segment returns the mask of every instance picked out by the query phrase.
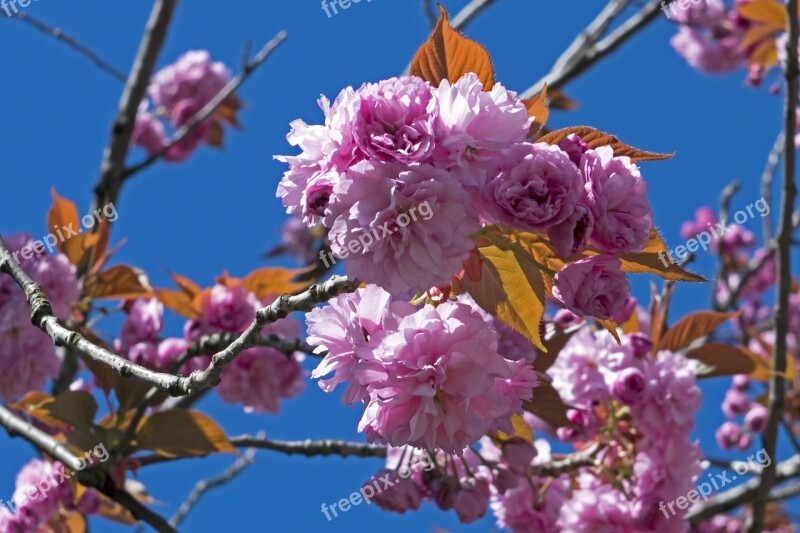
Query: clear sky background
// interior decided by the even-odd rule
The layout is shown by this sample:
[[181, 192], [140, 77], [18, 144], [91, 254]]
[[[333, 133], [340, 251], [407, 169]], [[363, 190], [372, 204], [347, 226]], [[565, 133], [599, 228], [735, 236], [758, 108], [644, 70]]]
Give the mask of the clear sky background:
[[[112, 240], [128, 239], [115, 259], [146, 269], [155, 285], [168, 286], [166, 269], [186, 275], [206, 286], [225, 270], [238, 277], [265, 264], [259, 255], [277, 243], [279, 225], [286, 218], [274, 191], [284, 168], [271, 157], [293, 151], [284, 138], [290, 121], [299, 117], [311, 123], [322, 120], [315, 101], [321, 93], [333, 98], [342, 88], [399, 74], [430, 30], [419, 0], [371, 0], [328, 19], [317, 0], [239, 0], [235, 2], [181, 1], [158, 65], [164, 66], [189, 49], [206, 49], [237, 72], [244, 41], [252, 39], [255, 50], [284, 28], [290, 37], [239, 92], [248, 107], [241, 113], [242, 131], [228, 133], [225, 150], [202, 149], [183, 165], [158, 165], [137, 176], [122, 192]], [[551, 114], [550, 127], [587, 124], [616, 135], [630, 144], [647, 150], [678, 153], [673, 160], [643, 164], [656, 222], [671, 248], [683, 243], [677, 229], [700, 205], [716, 205], [720, 189], [735, 178], [744, 185], [732, 204], [735, 211], [760, 198], [758, 179], [780, 126], [781, 98], [743, 86], [743, 72], [721, 77], [699, 76], [677, 57], [667, 42], [675, 29], [663, 17], [617, 52], [565, 88], [581, 105], [577, 111]], [[63, 45], [17, 21], [0, 19], [0, 127], [0, 235], [21, 231], [43, 236], [51, 186], [86, 210], [123, 86]], [[206, 495], [184, 524], [185, 531], [432, 531], [438, 527], [455, 532], [496, 530], [492, 516], [468, 527], [426, 502], [420, 512], [399, 516], [362, 504], [328, 524], [319, 506], [347, 497], [382, 466], [382, 460], [290, 457], [266, 451], [234, 483]], [[494, 59], [497, 79], [514, 90], [524, 90], [548, 71], [557, 57], [604, 5], [597, 0], [499, 0], [465, 31], [488, 48]], [[211, 395], [200, 404], [231, 436], [264, 430], [275, 439], [332, 438], [364, 441], [355, 431], [360, 410], [339, 404], [339, 394], [325, 395], [309, 380], [306, 394], [284, 403], [280, 415], [249, 416]], [[68, 0], [37, 0], [26, 12], [64, 29], [126, 72], [135, 54], [152, 2]], [[232, 456], [190, 460], [141, 470], [139, 478], [159, 504], [155, 509], [169, 518], [198, 480], [219, 474], [233, 461]], [[12, 496], [16, 471], [32, 457], [29, 444], [0, 432], [0, 499]], [[719, 456], [713, 437], [727, 380], [707, 384], [696, 437]], [[709, 285], [678, 286], [672, 315], [709, 307]], [[713, 258], [701, 253], [694, 270], [713, 276]], [[638, 277], [634, 284], [635, 295], [646, 301], [650, 278]], [[170, 314], [166, 334], [179, 336], [182, 320]], [[106, 521], [92, 520], [92, 531], [122, 531]], [[446, 0], [446, 7], [455, 14], [467, 0]], [[759, 232], [760, 219], [747, 224]], [[107, 333], [119, 333], [111, 321]], [[134, 150], [130, 162], [144, 155]]]

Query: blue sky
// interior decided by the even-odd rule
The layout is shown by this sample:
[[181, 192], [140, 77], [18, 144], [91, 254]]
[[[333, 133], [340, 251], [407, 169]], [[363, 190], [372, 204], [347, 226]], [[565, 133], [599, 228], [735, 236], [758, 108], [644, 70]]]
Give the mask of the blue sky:
[[[341, 88], [399, 74], [430, 30], [418, 0], [376, 0], [352, 5], [350, 9], [328, 19], [318, 0], [241, 0], [237, 2], [182, 2], [158, 64], [162, 67], [189, 49], [206, 49], [237, 71], [244, 41], [251, 38], [255, 49], [283, 28], [289, 38], [239, 92], [247, 106], [241, 115], [242, 131], [229, 133], [224, 150], [202, 149], [184, 165], [157, 165], [133, 179], [122, 192], [113, 240], [128, 239], [115, 259], [146, 269], [156, 285], [167, 286], [166, 268], [208, 285], [223, 269], [238, 277], [264, 264], [259, 254], [277, 244], [277, 227], [286, 218], [274, 192], [283, 169], [271, 156], [292, 151], [285, 140], [289, 122], [299, 117], [314, 123], [322, 118], [315, 101], [321, 93], [333, 98]], [[683, 243], [677, 228], [700, 204], [716, 205], [720, 189], [735, 178], [744, 185], [732, 204], [735, 211], [760, 198], [758, 179], [780, 125], [781, 98], [742, 86], [743, 72], [717, 78], [698, 75], [678, 58], [667, 43], [674, 29], [664, 18], [566, 88], [581, 105], [577, 111], [551, 114], [550, 127], [587, 124], [614, 134], [630, 144], [653, 151], [678, 153], [671, 161], [643, 164], [656, 221], [671, 248]], [[45, 218], [52, 186], [86, 210], [122, 88], [120, 83], [57, 42], [16, 21], [0, 20], [0, 56], [3, 66], [3, 98], [0, 113], [4, 134], [0, 147], [0, 235], [25, 230], [38, 236], [46, 233]], [[381, 466], [382, 460], [289, 458], [267, 451], [234, 483], [207, 495], [184, 523], [186, 531], [245, 530], [295, 531], [416, 530], [486, 531], [495, 528], [491, 517], [467, 528], [429, 503], [418, 513], [399, 516], [361, 505], [328, 524], [319, 506], [348, 496]], [[566, 11], [562, 1], [500, 0], [466, 30], [492, 52], [497, 78], [511, 89], [524, 90], [548, 71], [553, 62], [601, 6], [594, 0], [574, 0]], [[39, 0], [26, 9], [29, 14], [65, 29], [123, 71], [130, 68], [151, 3]], [[355, 429], [360, 413], [339, 403], [338, 395], [325, 395], [309, 380], [307, 393], [284, 404], [279, 416], [247, 416], [211, 396], [201, 404], [232, 436], [262, 429], [275, 439], [336, 438], [364, 441]], [[139, 477], [159, 504], [156, 509], [170, 517], [197, 480], [218, 474], [233, 460], [229, 457], [214, 457], [143, 469]], [[0, 498], [12, 495], [15, 472], [31, 457], [29, 444], [0, 435]], [[719, 380], [706, 386], [697, 439], [714, 451], [713, 433], [726, 383]], [[676, 292], [674, 315], [708, 307], [709, 285], [681, 285]], [[700, 254], [694, 270], [711, 277], [713, 258]], [[635, 295], [646, 301], [649, 278], [635, 279]], [[183, 321], [171, 315], [166, 334], [178, 335]], [[446, 7], [455, 14], [466, 0], [447, 0]], [[94, 521], [94, 531], [119, 531], [117, 527]], [[758, 231], [760, 219], [747, 224]], [[135, 150], [131, 162], [144, 155]]]

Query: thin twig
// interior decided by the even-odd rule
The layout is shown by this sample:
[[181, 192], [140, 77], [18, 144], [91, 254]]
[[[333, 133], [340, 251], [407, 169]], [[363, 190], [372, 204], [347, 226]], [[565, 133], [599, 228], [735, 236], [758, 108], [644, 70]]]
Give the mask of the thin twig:
[[[731, 511], [753, 500], [759, 490], [760, 478], [754, 477], [711, 498], [706, 502], [696, 505], [690, 509], [686, 517], [693, 526], [712, 518], [717, 515]], [[777, 465], [775, 469], [775, 482], [779, 483], [800, 475], [800, 454]]]
[[85, 57], [103, 71], [111, 75], [119, 81], [125, 82], [127, 78], [126, 74], [119, 70], [103, 59], [96, 53], [59, 28], [47, 24], [35, 18], [24, 12], [19, 12], [13, 18], [17, 19], [65, 44], [72, 49]]
[[522, 94], [521, 98], [529, 98], [539, 93], [545, 82], [550, 89], [558, 89], [585, 71], [601, 59], [608, 55], [654, 20], [655, 20], [662, 8], [662, 4], [666, 6], [675, 0], [653, 0], [647, 4], [636, 14], [631, 17], [606, 37], [592, 46], [584, 49], [573, 60], [561, 62], [565, 65], [561, 68], [554, 68], [546, 75]]
[[[771, 205], [771, 192], [773, 179], [784, 147], [785, 132], [781, 131], [778, 135], [768, 157], [761, 179], [761, 193], [767, 205]], [[770, 216], [765, 216], [763, 219], [763, 241], [768, 243], [772, 238], [772, 220]]]
[[[798, 39], [800, 31], [797, 14], [799, 0], [788, 0], [786, 6], [788, 23], [786, 49], [787, 64], [785, 72], [786, 92], [784, 107], [784, 156], [780, 219], [778, 227], [776, 259], [777, 277], [776, 298], [774, 315], [775, 329], [775, 341], [772, 357], [772, 366], [768, 402], [768, 420], [762, 435], [762, 444], [766, 454], [774, 458], [777, 445], [778, 426], [783, 417], [785, 402], [785, 390], [784, 376], [787, 366], [787, 341], [789, 314], [789, 295], [792, 283], [791, 268], [791, 248], [793, 229], [793, 217], [796, 194], [795, 157], [796, 110], [798, 103], [798, 77], [800, 73], [798, 66]], [[775, 483], [776, 469], [773, 461], [762, 473], [759, 486], [747, 524], [747, 533], [760, 533], [763, 528], [769, 493]]]
[[260, 50], [253, 60], [246, 64], [239, 75], [228, 83], [216, 96], [174, 133], [168, 144], [141, 162], [124, 169], [120, 177], [123, 182], [139, 172], [147, 168], [162, 158], [175, 146], [183, 140], [196, 128], [210, 117], [250, 76], [269, 56], [287, 37], [287, 33], [283, 31], [278, 34]]
[[[229, 440], [236, 448], [254, 448], [274, 451], [290, 455], [301, 455], [307, 457], [331, 456], [369, 458], [370, 457], [386, 457], [387, 449], [383, 446], [335, 440], [317, 440], [291, 441], [271, 440], [257, 436], [244, 435], [237, 437], [233, 437]], [[149, 466], [173, 461], [179, 458], [166, 457], [154, 454], [146, 456], [135, 458], [142, 466]]]
[[132, 69], [128, 78], [119, 103], [117, 116], [112, 128], [110, 141], [104, 152], [99, 179], [94, 191], [94, 209], [110, 203], [115, 203], [123, 183], [124, 166], [135, 124], [138, 108], [145, 94], [153, 72], [157, 58], [164, 43], [172, 17], [178, 0], [156, 0], [150, 16]]
[[462, 9], [451, 21], [451, 27], [457, 30], [462, 30], [484, 10], [487, 8], [497, 0], [472, 0], [469, 4]]
[[[257, 450], [254, 448], [250, 448], [227, 469], [220, 475], [209, 479], [198, 481], [189, 495], [169, 521], [172, 526], [176, 528], [181, 524], [192, 509], [198, 502], [205, 492], [224, 485], [230, 482], [254, 462], [254, 458]], [[263, 439], [263, 433], [258, 436]]]
[[425, 15], [431, 27], [434, 27], [437, 21], [437, 17], [435, 12], [433, 0], [422, 0], [422, 8]]

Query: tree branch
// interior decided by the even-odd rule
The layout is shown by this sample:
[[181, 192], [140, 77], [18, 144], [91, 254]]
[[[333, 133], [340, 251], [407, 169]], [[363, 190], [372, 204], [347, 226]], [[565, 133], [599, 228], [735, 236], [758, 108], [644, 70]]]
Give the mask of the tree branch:
[[126, 74], [117, 69], [109, 63], [104, 60], [92, 50], [75, 39], [61, 29], [44, 23], [24, 12], [21, 11], [12, 18], [19, 20], [43, 33], [49, 35], [85, 57], [99, 68], [120, 81], [125, 82], [127, 78]]
[[[657, 17], [662, 8], [661, 4], [668, 5], [674, 0], [652, 0], [638, 12], [601, 41], [594, 43], [590, 46], [578, 47], [573, 42], [576, 51], [573, 57], [561, 57], [552, 70], [522, 94], [521, 98], [529, 98], [539, 93], [545, 82], [550, 89], [558, 89], [585, 71], [601, 59], [608, 55], [650, 23]], [[607, 7], [604, 11], [609, 17], [613, 10]], [[591, 24], [601, 25], [597, 19]], [[580, 35], [577, 40], [582, 39]]]
[[141, 162], [123, 170], [120, 178], [123, 182], [139, 172], [147, 168], [165, 156], [172, 148], [183, 140], [197, 127], [210, 117], [250, 76], [287, 37], [287, 33], [283, 31], [278, 34], [260, 50], [253, 60], [243, 66], [242, 72], [228, 83], [216, 96], [174, 133], [168, 144]]
[[132, 69], [128, 78], [120, 100], [117, 117], [112, 128], [110, 143], [105, 150], [101, 167], [99, 180], [95, 187], [95, 208], [111, 203], [115, 203], [123, 183], [123, 174], [125, 162], [134, 128], [138, 108], [146, 92], [158, 56], [162, 47], [178, 0], [156, 0], [152, 11]]
[[[385, 457], [387, 452], [386, 448], [382, 446], [328, 439], [315, 441], [309, 439], [302, 441], [291, 441], [271, 440], [258, 436], [243, 435], [238, 437], [233, 437], [229, 440], [236, 448], [251, 448], [269, 450], [291, 455], [301, 455], [307, 457], [330, 456], [370, 458], [371, 457]], [[153, 454], [139, 458], [134, 458], [143, 466], [150, 466], [180, 459]]]
[[[761, 193], [767, 205], [771, 205], [771, 191], [774, 175], [778, 165], [785, 142], [785, 132], [781, 131], [777, 137], [768, 157], [761, 179]], [[772, 239], [772, 220], [768, 215], [763, 218], [763, 237], [765, 243]]]
[[210, 364], [205, 370], [193, 372], [189, 377], [182, 377], [167, 373], [154, 371], [134, 363], [92, 343], [78, 333], [65, 328], [53, 314], [50, 304], [40, 287], [26, 274], [10, 255], [4, 242], [0, 237], [0, 271], [9, 274], [23, 291], [31, 309], [32, 323], [51, 337], [56, 346], [71, 347], [98, 363], [111, 367], [124, 378], [135, 377], [158, 389], [166, 391], [173, 396], [186, 396], [217, 385], [222, 371], [229, 364], [244, 350], [258, 345], [261, 341], [261, 331], [269, 324], [284, 318], [290, 313], [298, 311], [309, 311], [316, 305], [344, 293], [355, 292], [360, 282], [348, 280], [341, 276], [334, 276], [322, 284], [312, 286], [302, 293], [293, 296], [284, 294], [268, 306], [257, 311], [255, 318], [248, 328], [229, 345], [212, 356]]
[[[227, 469], [221, 475], [209, 479], [198, 481], [189, 495], [169, 521], [172, 526], [176, 528], [180, 525], [205, 492], [224, 485], [230, 482], [248, 467], [254, 460], [255, 454], [257, 450], [254, 448], [250, 448]], [[259, 434], [259, 438], [263, 438], [263, 434]]]
[[[778, 229], [776, 258], [777, 268], [777, 282], [774, 318], [775, 324], [775, 341], [772, 358], [772, 373], [770, 381], [768, 404], [769, 413], [767, 423], [762, 435], [762, 445], [768, 457], [775, 457], [778, 429], [784, 411], [785, 395], [784, 373], [787, 367], [787, 339], [789, 314], [789, 294], [791, 290], [791, 249], [793, 229], [793, 215], [796, 195], [795, 170], [795, 156], [796, 110], [798, 103], [798, 38], [800, 31], [798, 20], [798, 0], [788, 0], [786, 5], [788, 24], [788, 38], [786, 44], [787, 64], [785, 73], [786, 91], [784, 110], [784, 157], [780, 220]], [[769, 495], [776, 478], [776, 468], [773, 461], [762, 473], [747, 526], [748, 533], [759, 533], [764, 528], [764, 517]]]
[[[759, 490], [760, 484], [760, 477], [754, 477], [745, 482], [730, 489], [710, 499], [706, 502], [692, 507], [686, 517], [693, 526], [710, 519], [719, 514], [725, 513], [753, 500]], [[779, 483], [800, 475], [800, 453], [776, 466], [775, 470], [775, 482]]]
[[130, 511], [134, 517], [147, 523], [160, 532], [171, 533], [175, 531], [164, 518], [155, 513], [139, 502], [127, 492], [116, 487], [111, 479], [106, 476], [98, 477], [95, 470], [89, 470], [83, 471], [86, 465], [67, 448], [64, 444], [53, 437], [21, 419], [8, 409], [0, 405], [0, 423], [12, 437], [21, 437], [74, 472], [78, 472], [78, 478], [84, 486], [94, 487]]

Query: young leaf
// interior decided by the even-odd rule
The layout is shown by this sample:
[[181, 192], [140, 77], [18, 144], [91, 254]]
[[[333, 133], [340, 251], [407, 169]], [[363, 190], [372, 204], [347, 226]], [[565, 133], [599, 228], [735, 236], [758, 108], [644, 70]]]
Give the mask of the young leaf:
[[259, 300], [263, 299], [268, 296], [276, 296], [285, 293], [296, 293], [305, 290], [310, 284], [306, 282], [296, 282], [292, 280], [308, 272], [309, 268], [301, 269], [271, 268], [263, 268], [254, 271], [249, 274], [243, 279], [242, 284], [245, 289], [254, 293]]
[[743, 18], [753, 21], [763, 23], [777, 31], [782, 31], [786, 29], [787, 25], [786, 11], [784, 5], [777, 0], [753, 0], [746, 3], [737, 3], [736, 9]]
[[596, 324], [604, 329], [610, 333], [617, 343], [618, 345], [622, 344], [620, 337], [617, 331], [617, 324], [612, 320], [603, 320], [595, 319]]
[[450, 26], [448, 14], [440, 4], [441, 15], [427, 42], [422, 45], [417, 52], [411, 64], [410, 73], [427, 81], [433, 86], [438, 87], [443, 80], [453, 83], [466, 73], [472, 72], [476, 74], [482, 83], [485, 91], [491, 90], [494, 83], [494, 72], [489, 54], [481, 45], [463, 36]]
[[505, 434], [504, 432], [498, 431], [498, 440], [505, 443], [515, 437], [520, 438], [532, 444], [534, 441], [534, 436], [530, 426], [528, 424], [520, 414], [514, 414], [511, 418], [511, 422], [515, 432], [511, 435]]
[[78, 265], [82, 259], [84, 250], [81, 241], [80, 235], [68, 236], [68, 230], [72, 232], [77, 232], [81, 229], [79, 214], [75, 203], [59, 196], [53, 187], [51, 193], [53, 200], [53, 204], [47, 214], [47, 222], [48, 230], [56, 236], [59, 231], [63, 231], [64, 239], [58, 239], [56, 247], [60, 252], [64, 253], [72, 264]]
[[507, 324], [524, 336], [542, 351], [547, 351], [540, 337], [540, 325], [545, 309], [545, 288], [541, 273], [530, 255], [517, 243], [498, 237], [492, 243], [478, 248], [482, 263], [480, 281], [475, 281], [469, 276], [464, 276], [461, 283], [464, 288], [482, 308]]
[[538, 353], [532, 367], [539, 372], [544, 373], [554, 364], [558, 355], [567, 343], [578, 330], [576, 326], [565, 331], [551, 322], [547, 325], [545, 337], [542, 341], [548, 351], [544, 353]]
[[237, 453], [228, 438], [219, 426], [210, 418], [206, 415], [197, 411], [182, 409], [173, 409], [167, 411], [157, 412], [144, 419], [136, 432], [137, 449], [150, 449], [165, 457], [181, 457], [202, 456], [217, 452]]
[[201, 313], [197, 297], [191, 297], [184, 292], [168, 289], [157, 289], [153, 293], [164, 306], [176, 313], [188, 319], [195, 319], [199, 317]]
[[694, 341], [709, 334], [719, 326], [737, 315], [739, 313], [722, 313], [706, 311], [700, 311], [688, 315], [680, 320], [665, 333], [656, 346], [656, 351], [664, 350], [677, 351], [686, 347]]
[[524, 402], [523, 405], [524, 410], [535, 415], [554, 428], [572, 425], [567, 417], [568, 406], [563, 401], [558, 393], [546, 377], [541, 376], [539, 383], [534, 389], [532, 399]]
[[678, 263], [674, 263], [664, 254], [648, 252], [642, 252], [638, 253], [629, 253], [620, 255], [621, 269], [626, 272], [633, 273], [647, 273], [656, 275], [666, 280], [693, 282], [706, 282], [707, 280], [703, 277], [686, 270]]
[[193, 298], [202, 292], [202, 288], [195, 282], [188, 278], [174, 273], [170, 273], [170, 276], [179, 288], [185, 292], [189, 296]]
[[146, 275], [142, 270], [125, 265], [117, 265], [97, 274], [91, 276], [85, 281], [84, 290], [85, 296], [91, 299], [130, 299], [147, 296], [152, 292], [152, 288]]
[[576, 134], [592, 148], [597, 148], [601, 146], [612, 146], [615, 156], [628, 156], [633, 162], [656, 160], [663, 160], [672, 158], [674, 153], [668, 154], [649, 152], [637, 149], [622, 143], [619, 139], [614, 136], [586, 126], [578, 126], [576, 127], [570, 127], [555, 131], [541, 137], [538, 142], [544, 142], [552, 145], [557, 143], [571, 134]]
[[524, 101], [528, 111], [529, 117], [534, 118], [529, 134], [531, 137], [537, 134], [545, 125], [549, 117], [547, 85], [545, 84], [539, 94]]
[[756, 363], [752, 356], [733, 346], [722, 344], [712, 344], [714, 343], [701, 346], [686, 353], [686, 357], [700, 361], [704, 365], [710, 368], [710, 371], [699, 376], [701, 378], [707, 378], [740, 374], [751, 374], [756, 368]]

